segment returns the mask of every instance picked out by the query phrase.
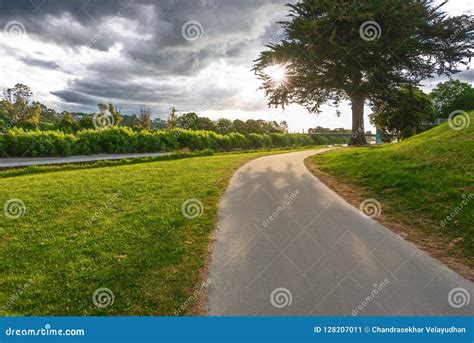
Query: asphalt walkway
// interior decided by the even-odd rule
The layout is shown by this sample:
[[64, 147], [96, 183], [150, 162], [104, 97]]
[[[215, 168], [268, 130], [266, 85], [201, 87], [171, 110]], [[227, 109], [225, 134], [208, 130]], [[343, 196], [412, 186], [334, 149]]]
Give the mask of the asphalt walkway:
[[305, 151], [258, 158], [241, 167], [234, 176], [222, 199], [208, 279], [209, 283], [207, 309], [209, 315], [423, 315], [473, 315], [474, 307], [469, 298], [474, 294], [473, 284], [374, 220], [363, 215], [322, 183], [308, 171], [303, 162], [306, 157], [313, 155], [317, 151]]

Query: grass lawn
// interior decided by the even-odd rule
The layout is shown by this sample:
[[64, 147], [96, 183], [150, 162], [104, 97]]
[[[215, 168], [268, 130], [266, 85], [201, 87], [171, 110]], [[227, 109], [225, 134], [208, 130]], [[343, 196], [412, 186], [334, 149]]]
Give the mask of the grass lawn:
[[[100, 167], [62, 166], [29, 168], [26, 174], [20, 169], [0, 174], [0, 205], [11, 199], [20, 199], [26, 207], [25, 215], [17, 219], [8, 219], [3, 212], [0, 221], [0, 315], [167, 315], [195, 313], [197, 293], [195, 288], [201, 285], [208, 252], [209, 236], [214, 227], [219, 199], [235, 169], [253, 158], [283, 151], [267, 152], [229, 154], [133, 164], [116, 162]], [[114, 294], [114, 304], [103, 309], [95, 306], [91, 298], [98, 288], [109, 288]], [[191, 198], [198, 199], [203, 205], [203, 214], [191, 220], [182, 214], [182, 203]]]
[[[473, 266], [474, 246], [474, 113], [470, 113], [470, 127], [457, 131], [450, 128], [447, 123], [397, 144], [392, 144], [375, 147], [364, 147], [341, 149], [317, 156], [311, 160], [316, 168], [346, 185], [346, 190], [355, 189], [362, 198], [375, 198], [382, 204], [382, 213], [389, 216], [396, 221], [422, 233], [423, 239], [435, 235], [444, 239], [449, 244], [431, 248], [439, 250], [448, 257], [458, 256], [466, 264]], [[458, 213], [449, 220], [445, 220], [456, 208]]]

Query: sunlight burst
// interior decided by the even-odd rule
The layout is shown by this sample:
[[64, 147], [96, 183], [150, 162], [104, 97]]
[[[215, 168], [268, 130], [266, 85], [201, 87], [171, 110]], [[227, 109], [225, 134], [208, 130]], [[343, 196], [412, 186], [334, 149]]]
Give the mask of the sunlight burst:
[[286, 66], [281, 64], [275, 64], [265, 68], [263, 71], [271, 80], [274, 84], [280, 86], [285, 84], [288, 78]]

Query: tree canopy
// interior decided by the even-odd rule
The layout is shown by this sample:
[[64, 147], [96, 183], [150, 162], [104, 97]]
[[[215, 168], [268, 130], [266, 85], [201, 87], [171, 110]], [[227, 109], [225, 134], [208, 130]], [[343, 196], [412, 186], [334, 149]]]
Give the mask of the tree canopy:
[[37, 103], [32, 103], [31, 99], [32, 95], [32, 92], [29, 87], [23, 84], [17, 84], [12, 88], [5, 89], [3, 98], [0, 102], [0, 111], [5, 114], [10, 123], [9, 126], [21, 125], [30, 126], [35, 126], [41, 121], [41, 106]]
[[269, 106], [284, 106], [294, 103], [304, 106], [311, 112], [319, 113], [321, 105], [328, 103], [337, 105], [344, 99], [352, 102], [352, 144], [365, 144], [363, 110], [365, 102], [385, 98], [401, 87], [418, 85], [421, 80], [437, 75], [450, 75], [460, 71], [460, 67], [471, 57], [473, 46], [473, 17], [467, 15], [449, 17], [442, 10], [442, 6], [435, 6], [433, 1], [401, 0], [397, 1], [385, 0], [357, 1], [353, 0], [303, 0], [295, 4], [289, 4], [290, 11], [287, 20], [281, 22], [286, 36], [280, 43], [268, 45], [268, 50], [262, 52], [255, 62], [254, 70], [262, 81], [262, 86], [268, 99]]
[[458, 80], [450, 80], [450, 81], [439, 83], [430, 95], [433, 100], [440, 117], [447, 118], [449, 114], [455, 111], [467, 111], [474, 110], [474, 89], [470, 84], [462, 82]]
[[375, 100], [372, 108], [373, 112], [369, 117], [372, 124], [385, 134], [395, 135], [397, 139], [406, 138], [421, 131], [423, 121], [431, 121], [435, 116], [435, 110], [431, 98], [420, 89], [416, 87], [403, 87], [398, 89], [389, 97]]

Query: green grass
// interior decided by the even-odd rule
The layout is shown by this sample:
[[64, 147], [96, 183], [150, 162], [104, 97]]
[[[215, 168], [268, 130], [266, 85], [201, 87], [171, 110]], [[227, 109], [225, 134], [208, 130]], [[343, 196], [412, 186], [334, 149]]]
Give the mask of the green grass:
[[[3, 315], [172, 315], [181, 307], [180, 314], [191, 314], [195, 309], [195, 288], [200, 285], [208, 252], [209, 236], [215, 224], [218, 201], [234, 171], [247, 160], [279, 151], [231, 154], [132, 164], [125, 162], [92, 167], [88, 165], [37, 167], [22, 174], [20, 170], [5, 172], [0, 180], [2, 206], [8, 199], [21, 199], [26, 207], [26, 213], [18, 219], [8, 219], [2, 214], [0, 218], [0, 310]], [[93, 292], [100, 287], [110, 288], [115, 297], [113, 305], [103, 309], [97, 308], [92, 301]], [[203, 205], [203, 215], [194, 219], [185, 218], [180, 210], [183, 202], [190, 198], [199, 199]], [[90, 225], [86, 224], [97, 211], [96, 220]]]
[[474, 180], [473, 176], [474, 158], [474, 113], [470, 113], [470, 126], [458, 131], [451, 129], [447, 123], [397, 144], [392, 144], [376, 147], [363, 147], [342, 149], [325, 154], [315, 156], [313, 160], [317, 168], [348, 184], [357, 186], [363, 196], [378, 199], [382, 204], [382, 211], [398, 218], [400, 222], [410, 225], [420, 225], [416, 227], [428, 234], [435, 232], [456, 243], [447, 254], [460, 256], [471, 262], [474, 252], [474, 198], [472, 198], [455, 217], [444, 226], [440, 223], [470, 195], [474, 196]]
[[138, 164], [146, 162], [165, 161], [187, 158], [205, 156], [214, 156], [238, 154], [258, 152], [267, 152], [276, 153], [281, 152], [314, 149], [321, 148], [318, 146], [300, 146], [302, 147], [282, 148], [258, 149], [238, 150], [223, 152], [217, 152], [207, 149], [192, 152], [188, 150], [177, 151], [167, 155], [152, 157], [144, 157], [127, 159], [113, 160], [103, 160], [57, 165], [50, 165], [34, 166], [0, 169], [0, 178], [5, 177], [46, 173], [57, 171], [65, 171], [89, 169], [123, 165]]

